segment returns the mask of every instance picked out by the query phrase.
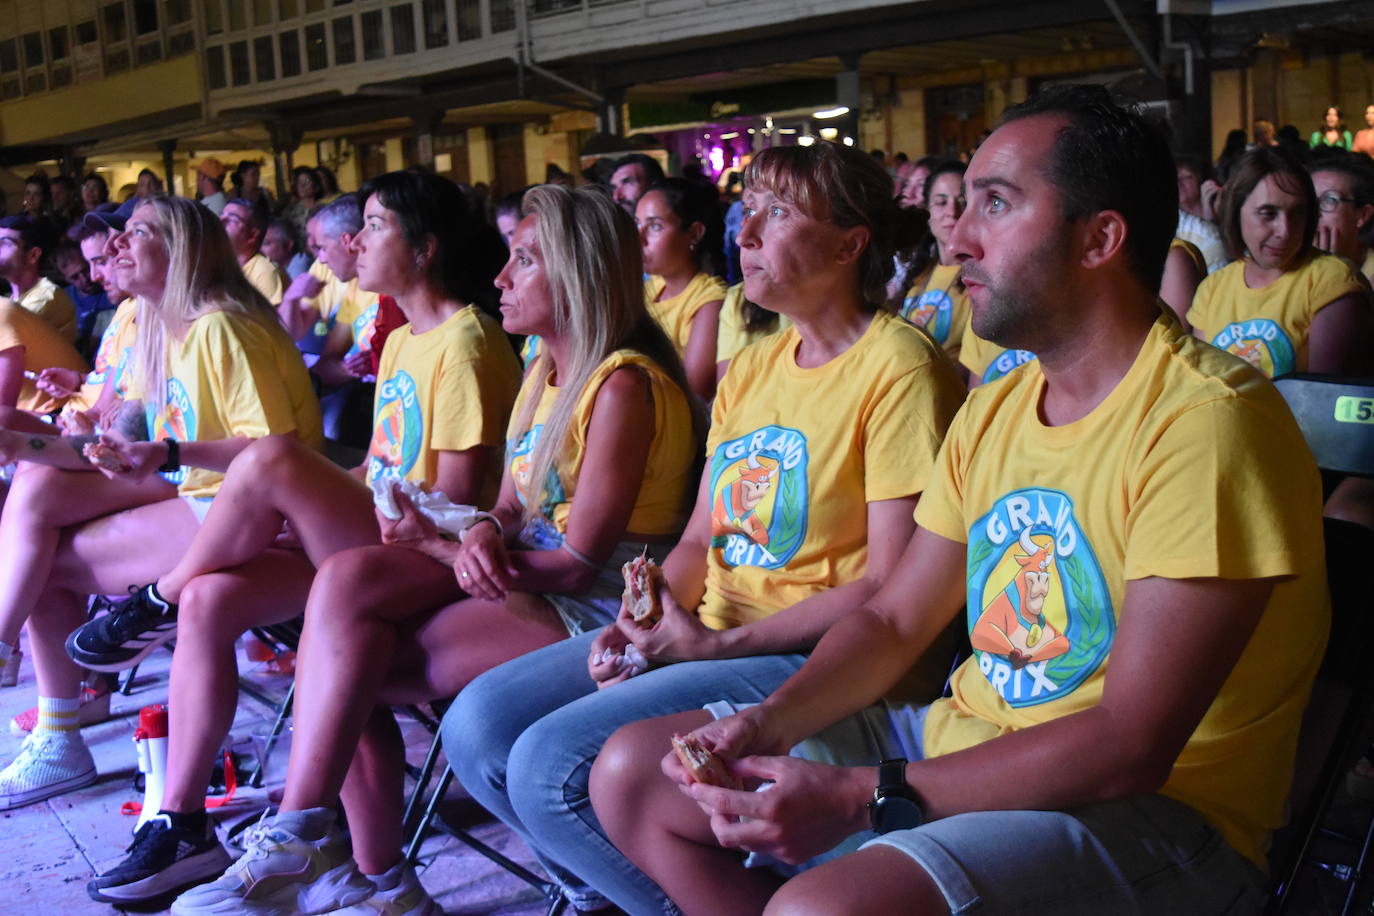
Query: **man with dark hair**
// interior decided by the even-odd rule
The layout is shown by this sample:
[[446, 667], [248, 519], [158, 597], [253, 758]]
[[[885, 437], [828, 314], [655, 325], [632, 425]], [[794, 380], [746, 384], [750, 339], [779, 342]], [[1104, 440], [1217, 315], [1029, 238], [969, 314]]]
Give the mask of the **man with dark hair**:
[[616, 161], [610, 180], [612, 197], [615, 202], [633, 216], [639, 198], [654, 184], [663, 179], [664, 174], [658, 162], [651, 157], [641, 153], [631, 153]]
[[288, 220], [278, 217], [269, 222], [260, 251], [292, 280], [308, 269], [312, 259], [302, 252], [295, 225]]
[[[1282, 397], [1246, 363], [1193, 339], [1156, 295], [1176, 216], [1176, 171], [1164, 138], [1137, 113], [1113, 105], [1105, 88], [1075, 85], [1037, 95], [1011, 111], [977, 152], [964, 176], [968, 204], [949, 245], [962, 263], [975, 332], [1003, 347], [1029, 350], [1039, 358], [974, 391], [952, 425], [916, 512], [918, 526], [903, 563], [867, 604], [838, 619], [803, 668], [762, 704], [742, 709], [723, 705], [629, 726], [607, 744], [591, 776], [593, 808], [615, 842], [686, 911], [707, 911], [726, 894], [741, 907], [771, 914], [945, 912], [1174, 913], [1256, 912], [1263, 904], [1268, 833], [1283, 821], [1302, 710], [1321, 659], [1330, 617], [1322, 554], [1321, 481]], [[950, 696], [931, 703], [873, 705], [966, 609], [972, 653], [951, 677]], [[773, 785], [764, 793], [685, 784], [685, 792], [653, 771], [673, 732], [689, 732], [724, 759], [732, 776]], [[833, 849], [828, 859], [775, 890], [782, 879], [766, 870], [741, 867], [737, 849], [800, 864]], [[661, 765], [680, 782], [691, 782], [670, 754]]]
[[76, 183], [70, 176], [60, 175], [50, 181], [50, 199], [52, 212], [61, 229], [65, 229], [74, 223], [85, 212]]
[[[78, 244], [72, 240], [63, 238], [55, 247], [51, 259], [55, 269], [68, 284], [63, 290], [75, 304], [77, 332], [76, 344], [79, 352], [89, 359], [93, 348], [110, 317], [109, 313], [115, 306], [106, 295], [102, 285], [93, 277], [89, 266]], [[95, 325], [101, 318], [102, 313], [106, 313], [99, 329]]]
[[246, 277], [275, 307], [281, 304], [288, 282], [281, 270], [259, 251], [266, 231], [268, 219], [262, 210], [243, 198], [235, 198], [226, 202], [220, 213], [220, 218]]
[[46, 254], [54, 247], [57, 239], [56, 227], [49, 221], [22, 214], [0, 219], [0, 275], [11, 285], [10, 299], [44, 319], [70, 342], [75, 342], [77, 334], [75, 304], [53, 281], [43, 275]]
[[1362, 271], [1366, 278], [1374, 282], [1374, 250], [1369, 249], [1361, 239], [1374, 217], [1374, 168], [1366, 157], [1341, 152], [1338, 156], [1332, 153], [1308, 166], [1314, 186], [1319, 212], [1315, 244], [1320, 249], [1347, 259]]

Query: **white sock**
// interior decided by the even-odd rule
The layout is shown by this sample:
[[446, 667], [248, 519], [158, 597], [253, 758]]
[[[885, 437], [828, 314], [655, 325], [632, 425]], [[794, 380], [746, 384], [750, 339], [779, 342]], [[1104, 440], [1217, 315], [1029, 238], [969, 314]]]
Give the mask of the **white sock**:
[[33, 732], [37, 733], [41, 731], [65, 735], [80, 739], [78, 717], [80, 706], [80, 695], [70, 698], [53, 698], [39, 696], [38, 701], [38, 719]]
[[321, 839], [327, 834], [335, 819], [335, 809], [324, 807], [317, 807], [302, 810], [281, 812], [276, 815], [274, 824], [305, 840], [314, 841]]

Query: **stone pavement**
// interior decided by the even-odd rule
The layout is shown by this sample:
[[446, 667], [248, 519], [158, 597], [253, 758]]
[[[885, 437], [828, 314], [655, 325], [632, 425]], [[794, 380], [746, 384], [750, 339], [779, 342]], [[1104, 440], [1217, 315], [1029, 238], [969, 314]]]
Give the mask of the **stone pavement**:
[[[101, 774], [94, 786], [0, 815], [0, 881], [8, 888], [7, 899], [25, 902], [25, 911], [67, 916], [120, 912], [88, 898], [84, 885], [93, 876], [121, 861], [136, 818], [119, 813], [122, 803], [142, 798], [131, 786], [137, 767], [133, 734], [141, 707], [166, 701], [170, 652], [155, 652], [140, 669], [131, 696], [114, 695], [111, 720], [84, 730]], [[450, 916], [536, 916], [547, 911], [547, 904], [536, 891], [448, 836], [431, 835], [421, 849], [420, 875], [422, 882]], [[455, 788], [445, 805], [477, 822], [470, 829], [476, 836], [522, 864], [534, 863], [528, 848], [503, 825], [471, 810], [476, 807]], [[0, 689], [0, 764], [7, 763], [17, 753], [21, 739], [10, 735], [10, 717], [36, 704], [33, 671], [26, 656], [17, 687]], [[268, 791], [280, 788], [280, 775], [259, 790], [241, 786], [230, 804], [213, 813], [222, 832], [266, 805]], [[246, 740], [267, 730], [275, 710], [242, 691], [232, 734]], [[289, 685], [289, 678], [271, 673], [265, 663], [250, 662], [240, 653], [240, 675], [264, 693], [279, 697]], [[430, 734], [414, 720], [402, 719], [410, 761], [419, 766], [429, 745]]]

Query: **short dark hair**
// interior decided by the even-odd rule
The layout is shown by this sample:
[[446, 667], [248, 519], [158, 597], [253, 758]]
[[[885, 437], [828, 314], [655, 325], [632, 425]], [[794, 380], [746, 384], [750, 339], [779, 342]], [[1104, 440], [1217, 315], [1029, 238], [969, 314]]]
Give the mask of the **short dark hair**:
[[493, 219], [503, 214], [514, 213], [518, 218], [523, 216], [523, 197], [530, 188], [526, 187], [500, 198], [495, 203], [492, 210]]
[[97, 186], [100, 200], [100, 204], [108, 201], [110, 196], [108, 184], [104, 178], [92, 170], [86, 174], [82, 180], [83, 185], [88, 182], [95, 182]]
[[461, 301], [480, 304], [489, 311], [495, 306], [494, 280], [507, 259], [506, 245], [494, 229], [478, 216], [465, 194], [451, 181], [418, 166], [384, 174], [368, 181], [358, 193], [364, 203], [373, 196], [394, 215], [407, 242], [418, 251], [429, 236], [435, 239], [436, 249], [431, 268], [436, 283], [449, 295]]
[[645, 177], [646, 185], [652, 185], [664, 179], [664, 173], [662, 168], [656, 160], [644, 153], [630, 153], [615, 161], [611, 173], [625, 166], [632, 165], [638, 165], [643, 168]]
[[1204, 157], [1190, 153], [1177, 153], [1175, 157], [1176, 168], [1187, 169], [1197, 176], [1200, 182], [1208, 180], [1212, 177], [1211, 167]]
[[19, 214], [0, 218], [0, 228], [19, 232], [19, 240], [25, 249], [39, 248], [45, 255], [51, 252], [57, 240], [56, 227], [48, 220], [24, 214]]
[[298, 229], [294, 223], [283, 217], [277, 217], [270, 221], [264, 236], [274, 230], [278, 231], [282, 235], [291, 243], [293, 250], [301, 250], [302, 246], [300, 241]]
[[316, 169], [302, 165], [292, 169], [291, 174], [291, 193], [294, 193], [296, 183], [301, 176], [307, 177], [314, 189], [316, 199], [325, 195], [325, 193], [322, 181]]
[[76, 184], [73, 178], [67, 175], [63, 174], [57, 176], [51, 180], [50, 187], [61, 185], [65, 187], [70, 191], [76, 192]]
[[926, 202], [927, 209], [929, 209], [930, 196], [936, 179], [945, 174], [956, 174], [963, 176], [967, 169], [966, 165], [959, 160], [947, 159], [941, 159], [929, 167], [929, 171], [923, 186], [923, 196]]
[[1345, 176], [1350, 180], [1351, 191], [1357, 206], [1374, 204], [1374, 164], [1365, 156], [1337, 150], [1322, 159], [1308, 163], [1307, 168], [1309, 175], [1314, 175], [1319, 172], [1334, 172]]
[[270, 221], [270, 217], [264, 208], [256, 206], [253, 201], [242, 197], [234, 197], [225, 202], [224, 207], [235, 206], [247, 211], [250, 225], [258, 230], [260, 236], [265, 236], [268, 225]]
[[1306, 254], [1313, 246], [1319, 215], [1313, 183], [1298, 157], [1282, 146], [1268, 147], [1262, 146], [1249, 151], [1237, 162], [1230, 175], [1221, 199], [1219, 225], [1228, 256], [1237, 261], [1245, 255], [1246, 247], [1240, 225], [1243, 204], [1259, 183], [1267, 177], [1274, 176], [1281, 189], [1305, 198], [1306, 214], [1301, 254]]
[[1005, 113], [1002, 124], [1040, 115], [1059, 116], [1068, 122], [1058, 133], [1044, 173], [1059, 192], [1062, 214], [1067, 220], [1077, 221], [1107, 210], [1120, 213], [1128, 228], [1123, 250], [1134, 275], [1149, 290], [1159, 289], [1168, 250], [1176, 229], [1178, 203], [1176, 167], [1164, 132], [1146, 119], [1136, 106], [1119, 102], [1101, 85], [1071, 85], [1045, 89]]

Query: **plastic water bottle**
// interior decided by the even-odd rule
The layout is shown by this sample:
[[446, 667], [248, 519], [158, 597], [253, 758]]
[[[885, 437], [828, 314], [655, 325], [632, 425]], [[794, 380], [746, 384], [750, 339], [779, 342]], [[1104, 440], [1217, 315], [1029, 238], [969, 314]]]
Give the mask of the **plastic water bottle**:
[[134, 833], [161, 810], [166, 770], [168, 735], [168, 715], [166, 706], [161, 704], [144, 707], [140, 712], [138, 726], [133, 737], [137, 752], [139, 771], [144, 774], [145, 789], [141, 812], [134, 829]]

